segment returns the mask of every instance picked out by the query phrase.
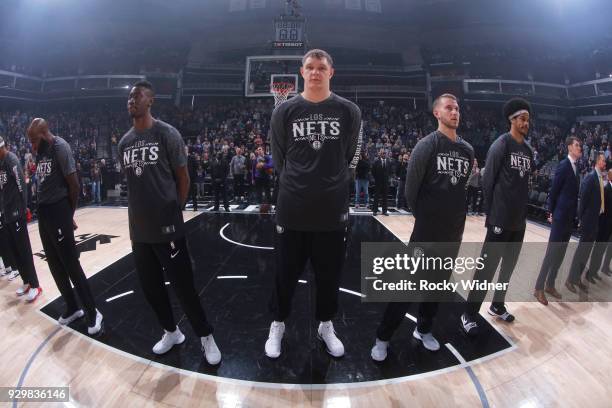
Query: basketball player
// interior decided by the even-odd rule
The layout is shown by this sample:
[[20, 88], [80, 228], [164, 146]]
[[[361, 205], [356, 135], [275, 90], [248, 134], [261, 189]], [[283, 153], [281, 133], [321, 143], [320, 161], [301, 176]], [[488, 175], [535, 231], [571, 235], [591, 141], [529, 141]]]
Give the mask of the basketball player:
[[[413, 246], [429, 246], [435, 256], [456, 258], [464, 230], [466, 215], [466, 184], [471, 172], [474, 159], [474, 151], [471, 145], [457, 135], [460, 115], [457, 99], [453, 94], [444, 94], [435, 99], [432, 112], [438, 121], [438, 129], [419, 141], [412, 152], [406, 172], [405, 191], [407, 203], [413, 210], [415, 222], [410, 241]], [[404, 302], [391, 302], [387, 306], [382, 320], [378, 328], [375, 344], [371, 351], [371, 357], [376, 361], [385, 361], [390, 338], [403, 321], [411, 303]], [[440, 303], [428, 300], [420, 303], [414, 337], [422, 342], [423, 346], [430, 351], [437, 351], [441, 347], [432, 333], [433, 322]], [[422, 276], [429, 281], [448, 280], [452, 270], [427, 270]], [[436, 242], [449, 244], [439, 245], [429, 245]]]
[[[68, 144], [65, 140], [51, 133], [45, 119], [35, 118], [30, 124], [27, 133], [36, 157], [37, 190], [39, 229], [41, 240], [51, 273], [62, 296], [67, 305], [67, 309], [58, 320], [58, 324], [65, 325], [86, 315], [88, 323], [88, 334], [93, 335], [99, 333], [102, 327], [103, 316], [96, 308], [95, 302], [86, 277], [79, 261], [79, 254], [75, 245], [74, 230], [78, 227], [73, 219], [77, 204], [79, 188], [74, 157]], [[71, 283], [74, 287], [82, 303], [84, 311], [78, 307]]]
[[15, 266], [20, 272], [24, 284], [15, 292], [19, 296], [26, 295], [26, 302], [33, 302], [42, 293], [34, 265], [32, 251], [28, 233], [26, 216], [27, 202], [27, 192], [23, 170], [16, 155], [8, 150], [2, 137], [0, 137], [0, 223], [6, 237], [6, 250], [11, 252], [15, 261]]
[[355, 104], [332, 93], [330, 89], [330, 81], [334, 73], [332, 57], [323, 50], [314, 49], [306, 53], [302, 61], [301, 74], [304, 80], [304, 92], [276, 108], [271, 117], [271, 143], [274, 162], [280, 178], [277, 208], [275, 243], [276, 268], [275, 289], [270, 304], [274, 320], [271, 325], [268, 339], [265, 345], [266, 356], [277, 359], [281, 353], [281, 342], [285, 328], [284, 321], [288, 318], [296, 285], [309, 258], [314, 269], [316, 290], [316, 317], [320, 322], [317, 335], [325, 343], [328, 353], [335, 357], [344, 355], [344, 346], [335, 333], [331, 319], [335, 316], [338, 306], [338, 292], [345, 251], [345, 234], [348, 222], [349, 196], [347, 186], [349, 182], [349, 165], [357, 149], [361, 125], [361, 112]]
[[[533, 162], [533, 151], [526, 139], [529, 129], [531, 106], [525, 99], [513, 98], [504, 105], [503, 116], [510, 122], [511, 128], [509, 132], [499, 136], [491, 146], [487, 154], [485, 171], [482, 180], [484, 201], [486, 208], [486, 222], [487, 232], [481, 255], [484, 259], [484, 267], [476, 270], [473, 280], [491, 282], [501, 259], [501, 265], [498, 283], [508, 283], [510, 279], [517, 262], [525, 232], [529, 188], [528, 184], [530, 175], [534, 169]], [[475, 320], [487, 291], [472, 290], [465, 305], [465, 312], [461, 317], [462, 329], [470, 336], [478, 334], [478, 324]], [[498, 290], [487, 313], [507, 322], [513, 322], [515, 317], [508, 312], [504, 303], [506, 290]]]
[[184, 142], [179, 132], [173, 126], [152, 117], [151, 110], [154, 100], [154, 89], [148, 81], [142, 81], [135, 84], [130, 92], [127, 107], [134, 126], [121, 138], [118, 147], [122, 165], [127, 177], [130, 235], [137, 272], [145, 297], [153, 309], [165, 333], [152, 349], [155, 354], [163, 354], [169, 351], [174, 345], [184, 343], [185, 337], [175, 322], [169, 297], [165, 286], [164, 269], [195, 332], [200, 338], [202, 349], [209, 364], [218, 364], [222, 358], [212, 334], [214, 330], [208, 322], [194, 286], [193, 270], [186, 240], [182, 210], [188, 197], [190, 183]]

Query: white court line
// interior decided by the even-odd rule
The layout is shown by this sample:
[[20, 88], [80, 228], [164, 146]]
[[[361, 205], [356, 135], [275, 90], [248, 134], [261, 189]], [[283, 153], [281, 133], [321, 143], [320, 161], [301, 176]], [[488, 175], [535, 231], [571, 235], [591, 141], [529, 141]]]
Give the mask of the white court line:
[[[62, 326], [62, 329], [69, 331], [80, 338], [88, 341], [97, 346], [145, 365], [144, 370], [151, 366], [190, 377], [206, 380], [215, 383], [223, 383], [235, 385], [240, 385], [249, 388], [257, 387], [267, 389], [300, 390], [333, 390], [356, 389], [377, 386], [383, 386], [411, 381], [415, 381], [452, 372], [464, 368], [460, 365], [457, 365], [424, 373], [390, 379], [369, 381], [357, 383], [315, 384], [270, 383], [242, 380], [220, 377], [177, 368], [140, 357], [110, 346], [106, 344], [96, 340], [77, 331], [68, 326]], [[40, 310], [38, 311], [43, 317], [56, 325], [58, 322]], [[498, 356], [499, 354], [507, 352], [507, 350], [506, 349], [475, 361], [484, 360]], [[467, 364], [472, 365], [474, 361]]]
[[408, 313], [407, 314], [406, 312], [405, 317], [409, 319], [415, 323], [417, 323], [417, 321], [416, 317], [413, 316]]
[[460, 354], [452, 344], [448, 343], [445, 344], [445, 345], [449, 350], [461, 364], [461, 366], [464, 366], [468, 364], [464, 357]]
[[364, 298], [367, 296], [357, 292], [353, 291], [340, 287], [339, 290], [343, 292], [347, 293]]
[[125, 292], [115, 296], [111, 297], [107, 299], [106, 300], [107, 303], [119, 298], [129, 295], [134, 293], [134, 291], [132, 290]]
[[300, 283], [306, 284], [308, 282], [305, 280], [298, 280], [299, 284]]
[[170, 284], [169, 280], [168, 282], [165, 282], [165, 285], [170, 285]]
[[221, 276], [217, 276], [217, 279], [246, 279], [249, 277], [245, 275], [223, 275]]
[[275, 249], [272, 247], [266, 247], [250, 245], [237, 242], [230, 239], [225, 236], [224, 231], [230, 224], [231, 223], [227, 223], [220, 229], [219, 233], [222, 238], [227, 241], [231, 243], [236, 245], [255, 249], [271, 250]]

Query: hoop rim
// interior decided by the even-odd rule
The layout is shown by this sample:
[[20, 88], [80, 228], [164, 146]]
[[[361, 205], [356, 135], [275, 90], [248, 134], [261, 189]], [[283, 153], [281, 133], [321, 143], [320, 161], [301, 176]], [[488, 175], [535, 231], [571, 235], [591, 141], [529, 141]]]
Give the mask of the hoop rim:
[[279, 95], [283, 95], [291, 93], [295, 88], [294, 84], [290, 82], [275, 82], [277, 83], [272, 83], [270, 86], [270, 90], [272, 94]]

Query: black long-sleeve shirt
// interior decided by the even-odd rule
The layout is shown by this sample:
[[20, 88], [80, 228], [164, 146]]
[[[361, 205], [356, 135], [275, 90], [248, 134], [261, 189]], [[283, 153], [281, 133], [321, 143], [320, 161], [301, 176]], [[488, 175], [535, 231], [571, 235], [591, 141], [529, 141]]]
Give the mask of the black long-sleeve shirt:
[[271, 147], [276, 170], [280, 175], [276, 214], [276, 223], [290, 229], [301, 231], [331, 231], [343, 228], [348, 220], [348, 210], [349, 198], [347, 186], [349, 179], [349, 164], [353, 159], [358, 146], [361, 126], [361, 112], [355, 104], [332, 93], [330, 97], [320, 103], [313, 103], [298, 95], [276, 108], [273, 112], [270, 125]]
[[421, 241], [444, 242], [453, 242], [460, 241], [462, 236], [465, 222], [466, 212], [465, 202], [466, 198], [466, 183], [471, 172], [474, 155], [474, 151], [471, 145], [459, 136], [454, 142], [439, 131], [435, 131], [419, 141], [416, 145], [409, 160], [406, 174], [405, 193], [407, 202], [412, 209], [415, 217], [415, 230], [426, 231], [426, 237], [420, 236], [416, 238]]
[[525, 141], [521, 144], [515, 141], [509, 133], [505, 133], [495, 140], [487, 153], [486, 164], [482, 180], [482, 184], [487, 216], [486, 221], [486, 226], [495, 226], [512, 231], [519, 231], [526, 228], [526, 221], [528, 198], [528, 188], [529, 177], [535, 168], [533, 164], [533, 152], [531, 146]]
[[23, 170], [16, 155], [12, 152], [8, 152], [4, 159], [0, 161], [0, 223], [10, 223], [26, 217], [27, 197], [27, 190]]

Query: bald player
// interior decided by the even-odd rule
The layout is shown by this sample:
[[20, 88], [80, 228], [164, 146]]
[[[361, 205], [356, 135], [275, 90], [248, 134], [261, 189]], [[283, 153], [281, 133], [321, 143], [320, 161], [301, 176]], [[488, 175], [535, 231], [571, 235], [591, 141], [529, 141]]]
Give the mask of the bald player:
[[[59, 324], [66, 325], [81, 317], [86, 316], [88, 323], [88, 333], [93, 336], [101, 331], [103, 316], [97, 309], [85, 275], [78, 258], [74, 235], [77, 226], [73, 219], [77, 204], [79, 188], [74, 157], [68, 144], [65, 140], [51, 133], [45, 119], [37, 118], [31, 122], [27, 132], [33, 151], [36, 155], [37, 195], [39, 226], [39, 232], [51, 273], [67, 306], [66, 310], [58, 320]], [[78, 306], [71, 282], [82, 303], [82, 309]]]

